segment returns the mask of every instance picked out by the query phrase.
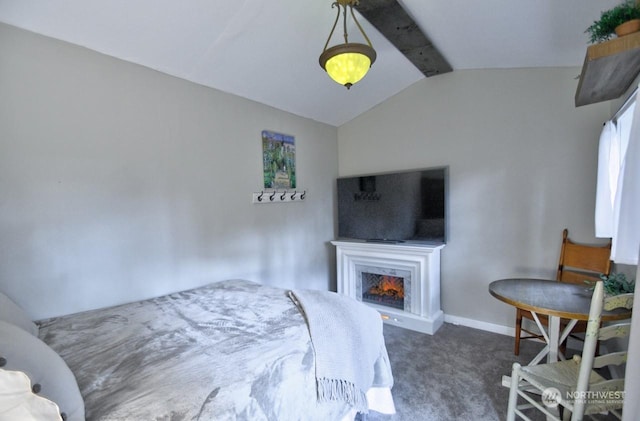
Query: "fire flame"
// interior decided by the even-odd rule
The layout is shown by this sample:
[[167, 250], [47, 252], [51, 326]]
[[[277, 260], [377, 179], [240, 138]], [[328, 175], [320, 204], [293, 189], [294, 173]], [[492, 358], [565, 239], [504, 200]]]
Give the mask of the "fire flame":
[[388, 296], [395, 297], [396, 299], [400, 299], [404, 298], [404, 291], [403, 284], [400, 278], [392, 276], [382, 276], [380, 281], [378, 284], [371, 287], [368, 292], [375, 295]]

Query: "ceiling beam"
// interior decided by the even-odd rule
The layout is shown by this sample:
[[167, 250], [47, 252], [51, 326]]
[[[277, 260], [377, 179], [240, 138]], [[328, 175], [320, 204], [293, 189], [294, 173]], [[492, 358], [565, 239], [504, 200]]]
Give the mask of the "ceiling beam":
[[358, 12], [381, 33], [427, 77], [452, 71], [450, 64], [426, 36], [414, 21], [396, 0], [363, 0], [355, 7]]

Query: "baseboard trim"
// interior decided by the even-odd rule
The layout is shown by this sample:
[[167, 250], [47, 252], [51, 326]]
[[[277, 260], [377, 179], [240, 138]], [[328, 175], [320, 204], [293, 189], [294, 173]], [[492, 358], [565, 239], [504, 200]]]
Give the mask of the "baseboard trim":
[[490, 332], [504, 335], [514, 337], [515, 335], [515, 328], [491, 323], [476, 320], [457, 316], [450, 315], [444, 314], [444, 322], [463, 326], [477, 329]]

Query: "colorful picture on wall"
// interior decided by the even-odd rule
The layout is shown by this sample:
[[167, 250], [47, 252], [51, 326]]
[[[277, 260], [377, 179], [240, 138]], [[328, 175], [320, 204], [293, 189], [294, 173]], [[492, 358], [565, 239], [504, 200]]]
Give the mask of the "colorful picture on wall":
[[295, 160], [295, 140], [293, 136], [271, 132], [264, 130], [262, 134], [263, 157], [264, 177], [264, 188], [283, 189], [291, 189], [296, 187]]

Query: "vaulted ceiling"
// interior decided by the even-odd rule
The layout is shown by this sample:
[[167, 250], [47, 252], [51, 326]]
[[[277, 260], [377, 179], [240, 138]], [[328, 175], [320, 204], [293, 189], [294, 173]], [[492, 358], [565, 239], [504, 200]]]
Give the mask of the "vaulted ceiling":
[[[55, 0], [0, 0], [0, 22], [71, 43], [194, 82], [266, 104], [276, 108], [332, 125], [339, 126], [424, 78], [465, 69], [548, 67], [580, 66], [584, 59], [588, 36], [583, 31], [604, 11], [621, 0], [362, 0], [358, 8], [362, 14], [361, 23], [379, 56], [368, 75], [348, 91], [328, 78], [317, 62], [335, 18], [331, 0], [296, 1], [288, 0], [183, 0]], [[350, 26], [349, 33], [357, 37], [357, 28]], [[332, 44], [342, 42], [334, 36]]]

